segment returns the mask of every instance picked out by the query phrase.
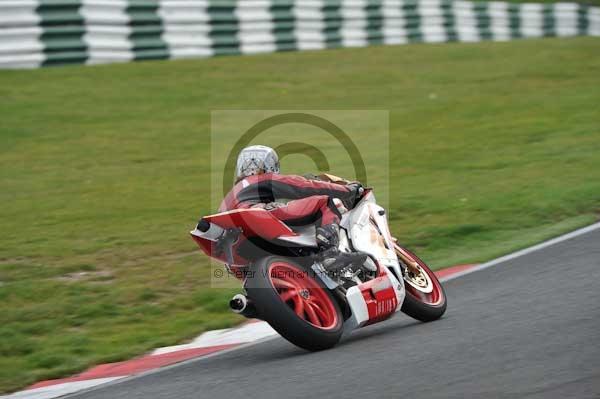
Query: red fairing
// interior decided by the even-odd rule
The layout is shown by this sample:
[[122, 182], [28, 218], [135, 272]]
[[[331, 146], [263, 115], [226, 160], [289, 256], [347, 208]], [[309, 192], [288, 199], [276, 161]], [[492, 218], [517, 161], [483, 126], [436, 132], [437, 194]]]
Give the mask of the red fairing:
[[359, 285], [359, 287], [366, 302], [369, 315], [369, 319], [366, 325], [378, 322], [387, 318], [394, 314], [398, 304], [396, 293], [388, 276], [386, 274]]
[[221, 213], [205, 217], [204, 219], [225, 229], [237, 227], [242, 229], [243, 233], [246, 237], [259, 236], [269, 240], [274, 239], [283, 235], [292, 236], [296, 235], [291, 229], [269, 212], [263, 209], [257, 208], [252, 209], [239, 209]]
[[[242, 232], [237, 243], [233, 245], [234, 265], [246, 265], [249, 261], [237, 255], [237, 248], [245, 241], [247, 237], [259, 236], [266, 239], [275, 239], [282, 236], [295, 236], [296, 234], [287, 226], [264, 209], [240, 209], [204, 217], [204, 219], [219, 226], [224, 229], [237, 228], [241, 228]], [[227, 261], [224, 253], [217, 255], [218, 251], [215, 242], [191, 234], [194, 240], [207, 255], [226, 263]]]
[[[192, 239], [195, 241], [205, 254], [218, 260], [224, 263], [228, 263], [224, 252], [217, 256], [217, 250], [216, 243], [212, 241], [199, 237], [192, 235]], [[239, 241], [234, 245], [233, 250], [234, 260], [234, 264], [243, 266], [249, 264], [248, 260], [245, 259], [237, 255], [237, 251], [236, 249], [246, 238], [241, 237]]]

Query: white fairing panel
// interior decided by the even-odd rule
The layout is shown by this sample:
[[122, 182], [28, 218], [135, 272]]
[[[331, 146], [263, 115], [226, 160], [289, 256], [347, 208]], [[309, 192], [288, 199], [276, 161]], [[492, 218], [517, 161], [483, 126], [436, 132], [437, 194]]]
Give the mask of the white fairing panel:
[[404, 300], [405, 298], [406, 293], [404, 285], [404, 284], [403, 280], [402, 283], [396, 279], [395, 275], [389, 272], [388, 277], [392, 284], [396, 289], [395, 290], [397, 301], [397, 303], [396, 312], [400, 311]]
[[346, 295], [347, 301], [352, 313], [351, 317], [346, 323], [345, 329], [352, 330], [356, 328], [364, 323], [369, 319], [369, 315], [367, 305], [365, 301], [362, 293], [358, 286], [353, 286], [348, 289]]
[[373, 256], [383, 265], [389, 267], [398, 267], [398, 262], [389, 230], [385, 210], [374, 202], [374, 196], [371, 194], [356, 207], [346, 215], [349, 217], [341, 223], [345, 224], [350, 232], [350, 239], [355, 250], [365, 252]]
[[344, 216], [341, 225], [348, 230], [352, 245], [355, 250], [367, 253], [373, 256], [382, 265], [393, 271], [389, 276], [395, 288], [398, 301], [397, 311], [401, 308], [405, 295], [404, 283], [398, 280], [402, 275], [387, 222], [387, 216], [384, 208], [376, 204], [374, 195], [370, 192], [358, 205]]

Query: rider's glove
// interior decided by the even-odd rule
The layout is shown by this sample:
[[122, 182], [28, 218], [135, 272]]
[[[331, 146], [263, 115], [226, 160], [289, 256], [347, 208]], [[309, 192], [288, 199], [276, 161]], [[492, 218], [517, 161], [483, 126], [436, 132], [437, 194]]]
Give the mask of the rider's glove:
[[353, 200], [352, 207], [361, 199], [364, 192], [364, 189], [361, 183], [357, 182], [352, 182], [347, 185], [353, 195], [352, 194]]

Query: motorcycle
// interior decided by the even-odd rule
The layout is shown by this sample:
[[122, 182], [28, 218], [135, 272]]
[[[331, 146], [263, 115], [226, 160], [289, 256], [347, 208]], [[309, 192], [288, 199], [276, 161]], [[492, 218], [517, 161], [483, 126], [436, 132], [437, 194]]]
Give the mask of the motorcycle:
[[353, 209], [344, 213], [340, 222], [339, 247], [332, 258], [327, 258], [318, 251], [314, 226], [288, 226], [265, 209], [255, 208], [234, 210], [203, 217], [190, 233], [193, 239], [206, 254], [224, 263], [228, 271], [241, 280], [245, 292], [233, 297], [228, 305], [233, 311], [249, 318], [258, 318], [267, 322], [283, 337], [295, 345], [310, 351], [324, 350], [335, 346], [343, 335], [362, 327], [384, 321], [400, 311], [422, 322], [428, 322], [441, 318], [447, 308], [447, 299], [443, 288], [436, 276], [420, 258], [399, 244], [389, 231], [385, 209], [377, 205], [373, 191], [367, 188]]

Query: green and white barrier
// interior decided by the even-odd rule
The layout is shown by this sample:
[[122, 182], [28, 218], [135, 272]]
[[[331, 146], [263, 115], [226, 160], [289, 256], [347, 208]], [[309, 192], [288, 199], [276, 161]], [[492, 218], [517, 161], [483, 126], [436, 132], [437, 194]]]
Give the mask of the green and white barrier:
[[0, 0], [0, 68], [32, 68], [41, 66], [77, 63], [93, 64], [148, 59], [203, 57], [224, 54], [247, 54], [280, 51], [365, 46], [372, 44], [400, 44], [416, 42], [432, 42], [498, 40], [552, 36], [600, 35], [600, 8], [573, 3], [538, 4], [534, 3], [478, 2], [439, 0], [126, 0]]

